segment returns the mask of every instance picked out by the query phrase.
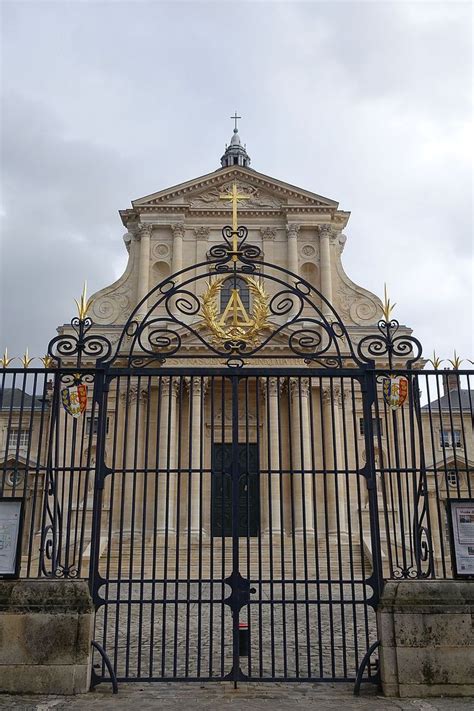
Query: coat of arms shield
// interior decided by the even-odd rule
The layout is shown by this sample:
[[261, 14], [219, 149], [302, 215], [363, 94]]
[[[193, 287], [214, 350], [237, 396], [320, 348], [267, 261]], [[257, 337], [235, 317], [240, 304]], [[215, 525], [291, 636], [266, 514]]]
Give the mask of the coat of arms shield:
[[62, 389], [61, 391], [62, 403], [64, 408], [68, 414], [75, 418], [78, 418], [86, 408], [87, 402], [87, 386], [82, 383], [77, 383], [73, 385]]
[[391, 409], [395, 410], [401, 407], [404, 403], [408, 394], [408, 381], [406, 377], [402, 376], [389, 376], [384, 379], [383, 386], [383, 396], [386, 403]]

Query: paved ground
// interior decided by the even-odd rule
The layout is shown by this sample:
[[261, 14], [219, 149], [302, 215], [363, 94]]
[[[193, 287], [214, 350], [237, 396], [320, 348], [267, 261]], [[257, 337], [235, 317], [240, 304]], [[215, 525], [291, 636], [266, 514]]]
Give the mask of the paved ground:
[[73, 711], [78, 709], [114, 711], [158, 709], [162, 711], [220, 711], [227, 708], [237, 711], [294, 711], [298, 709], [310, 710], [365, 711], [448, 711], [474, 708], [474, 699], [432, 699], [428, 700], [414, 699], [407, 700], [382, 698], [372, 687], [365, 687], [358, 699], [353, 696], [351, 686], [344, 684], [268, 684], [242, 685], [235, 692], [229, 684], [149, 684], [145, 685], [135, 684], [121, 685], [118, 696], [111, 695], [110, 687], [103, 686], [87, 695], [76, 697], [43, 696], [39, 697], [0, 696], [0, 708], [18, 711]]

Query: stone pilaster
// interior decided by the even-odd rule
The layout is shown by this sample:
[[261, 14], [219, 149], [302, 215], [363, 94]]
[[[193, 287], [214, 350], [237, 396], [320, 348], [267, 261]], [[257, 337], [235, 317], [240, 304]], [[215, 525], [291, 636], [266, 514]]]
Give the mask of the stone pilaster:
[[268, 474], [263, 484], [262, 499], [262, 532], [269, 535], [278, 534], [282, 531], [281, 510], [282, 506], [281, 497], [280, 429], [279, 414], [279, 400], [281, 392], [281, 385], [276, 377], [271, 377], [262, 382], [262, 389], [263, 397], [268, 399], [265, 405], [266, 428], [268, 460], [267, 464]]
[[191, 508], [190, 517], [190, 532], [192, 537], [198, 537], [203, 535], [201, 515], [203, 506], [202, 497], [203, 493], [202, 488], [202, 470], [201, 445], [203, 437], [202, 426], [202, 413], [204, 404], [203, 400], [205, 395], [207, 385], [207, 381], [197, 377], [188, 379], [190, 406], [190, 432], [192, 448], [190, 458], [190, 480], [189, 485], [191, 490], [190, 503]]
[[161, 387], [158, 391], [159, 403], [159, 430], [157, 460], [158, 465], [157, 480], [157, 529], [158, 533], [175, 534], [177, 523], [176, 519], [177, 503], [176, 499], [177, 485], [176, 461], [177, 447], [177, 395], [179, 387], [178, 381], [167, 376], [161, 378]]
[[313, 503], [314, 499], [311, 448], [311, 432], [309, 402], [310, 392], [309, 378], [295, 378], [290, 380], [292, 451], [292, 477], [293, 483], [292, 487], [294, 518], [294, 532], [298, 534], [314, 534], [314, 520]]
[[[137, 305], [147, 296], [149, 290], [150, 249], [150, 240], [152, 229], [152, 225], [141, 225], [136, 235], [136, 239], [138, 240], [140, 245], [139, 254], [138, 279], [137, 290]], [[147, 303], [146, 300], [141, 304], [137, 313], [137, 319], [142, 320], [145, 316], [147, 312]]]
[[[320, 238], [320, 267], [321, 291], [323, 295], [331, 305], [333, 304], [331, 262], [331, 252], [330, 241], [332, 233], [330, 225], [323, 225], [319, 228]], [[323, 301], [322, 310], [324, 316], [330, 320], [334, 319], [332, 312]]]
[[172, 274], [174, 275], [183, 268], [183, 242], [185, 230], [184, 223], [180, 222], [172, 225], [173, 240], [172, 259]]

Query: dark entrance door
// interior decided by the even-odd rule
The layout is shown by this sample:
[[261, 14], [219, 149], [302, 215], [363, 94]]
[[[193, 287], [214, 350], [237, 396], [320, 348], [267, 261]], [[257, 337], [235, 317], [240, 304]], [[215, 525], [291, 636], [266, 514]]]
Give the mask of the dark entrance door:
[[[258, 445], [254, 443], [238, 444], [239, 490], [239, 501], [238, 508], [240, 537], [254, 537], [259, 535], [259, 516], [260, 508], [259, 483]], [[212, 536], [232, 536], [232, 443], [214, 443], [212, 455], [212, 496], [211, 500], [212, 512]]]

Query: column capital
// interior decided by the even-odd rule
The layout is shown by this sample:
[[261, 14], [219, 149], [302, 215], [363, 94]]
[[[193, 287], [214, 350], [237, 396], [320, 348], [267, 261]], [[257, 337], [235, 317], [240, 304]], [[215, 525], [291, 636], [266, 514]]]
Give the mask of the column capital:
[[268, 227], [264, 227], [260, 228], [260, 230], [261, 236], [263, 241], [274, 240], [276, 235], [276, 229], [271, 227], [266, 226]]
[[322, 391], [322, 399], [324, 404], [328, 404], [334, 402], [334, 406], [341, 406], [345, 397], [345, 393], [343, 388], [339, 385], [334, 385], [331, 390], [331, 386], [323, 386]]
[[138, 227], [137, 231], [135, 233], [135, 238], [139, 240], [143, 238], [150, 238], [154, 225], [150, 224], [140, 224]]
[[310, 383], [309, 378], [305, 377], [299, 378], [290, 378], [290, 386], [291, 394], [293, 398], [297, 397], [299, 394], [302, 398], [304, 397], [308, 397], [310, 392]]
[[296, 223], [288, 223], [286, 227], [288, 239], [297, 239], [300, 229], [300, 225]]
[[187, 376], [185, 381], [190, 393], [194, 396], [199, 396], [200, 394], [205, 395], [207, 390], [208, 382], [208, 378], [193, 377]]
[[262, 395], [266, 398], [268, 392], [269, 397], [276, 397], [280, 395], [283, 390], [284, 386], [284, 380], [282, 379], [279, 380], [276, 376], [263, 378], [260, 381]]
[[333, 232], [332, 228], [330, 224], [324, 224], [319, 226], [319, 233], [321, 238], [330, 238]]
[[174, 238], [183, 238], [184, 236], [185, 231], [184, 222], [179, 222], [171, 225], [172, 232]]
[[[210, 228], [205, 226], [201, 226], [199, 227], [195, 227], [193, 231], [196, 238], [197, 239], [203, 240], [207, 240], [209, 236], [210, 232]], [[184, 232], [184, 228], [183, 226], [183, 230]]]

